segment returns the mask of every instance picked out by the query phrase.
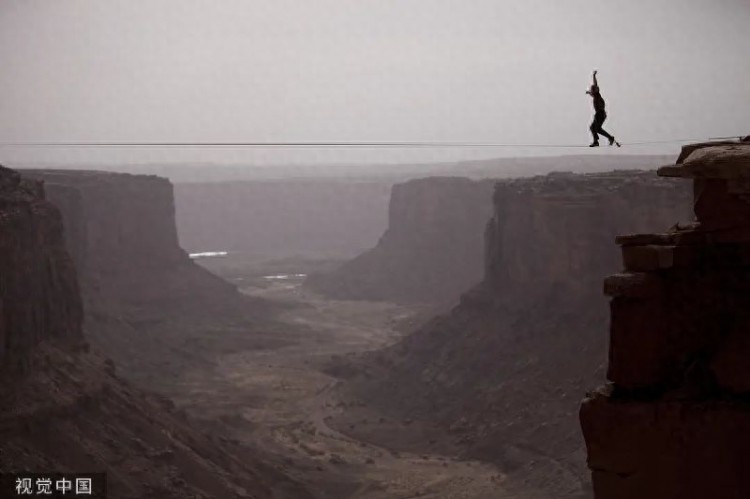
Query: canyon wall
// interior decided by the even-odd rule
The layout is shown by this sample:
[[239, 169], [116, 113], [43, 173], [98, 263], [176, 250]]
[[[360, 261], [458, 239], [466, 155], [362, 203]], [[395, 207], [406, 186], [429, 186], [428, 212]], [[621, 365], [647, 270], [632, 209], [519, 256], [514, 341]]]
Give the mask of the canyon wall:
[[176, 228], [172, 185], [168, 180], [153, 176], [70, 170], [23, 170], [23, 177], [43, 182], [49, 200], [61, 209], [66, 240], [79, 274], [85, 310], [84, 330], [88, 341], [117, 362], [128, 375], [149, 381], [152, 374], [168, 369], [163, 360], [165, 356], [171, 359], [170, 366], [177, 368], [181, 357], [188, 363], [210, 340], [212, 331], [224, 324], [239, 335], [249, 316], [262, 316], [262, 307], [240, 295], [233, 286], [195, 264], [179, 246]]
[[373, 245], [386, 226], [389, 183], [348, 180], [290, 180], [281, 180], [175, 184], [175, 199], [179, 237], [183, 247], [191, 252], [224, 250], [277, 258], [300, 255], [349, 257]]
[[60, 212], [45, 199], [41, 183], [23, 179], [17, 172], [0, 166], [0, 370], [13, 372], [25, 371], [32, 352], [41, 341], [52, 339], [66, 340], [73, 343], [82, 341], [81, 326], [83, 314], [77, 278], [73, 263], [65, 247]]
[[482, 240], [483, 228], [492, 211], [490, 200], [494, 182], [490, 180], [476, 181], [464, 178], [434, 177], [394, 185], [391, 191], [387, 229], [375, 247], [347, 262], [334, 271], [310, 276], [304, 284], [333, 298], [379, 300], [403, 302], [428, 302], [451, 303], [464, 291], [482, 279]]
[[[66, 247], [63, 216], [46, 197], [43, 184], [0, 166], [0, 473], [42, 474], [107, 472], [106, 495], [112, 499], [193, 498], [308, 498], [308, 492], [276, 470], [233, 442], [217, 442], [202, 433], [167, 400], [141, 391], [119, 378], [112, 363], [93, 352], [83, 340], [83, 311], [75, 265]], [[97, 241], [97, 234], [135, 229], [125, 223], [118, 228], [100, 226], [78, 220], [69, 237], [78, 243], [78, 259], [87, 272], [94, 272], [96, 246], [83, 243]], [[179, 252], [159, 256], [149, 242], [129, 247], [142, 257], [153, 256], [163, 265], [179, 264], [183, 259]], [[66, 189], [53, 195], [78, 207], [87, 194]], [[17, 493], [13, 480], [0, 480], [0, 497], [11, 497]], [[102, 210], [90, 216], [117, 222], [116, 210]], [[142, 226], [168, 230], [162, 220], [144, 219]], [[89, 241], [74, 240], [81, 232], [91, 235]], [[102, 483], [94, 482], [94, 493], [102, 492]], [[161, 241], [173, 239], [168, 232]], [[89, 331], [88, 337], [96, 337], [96, 331]]]
[[624, 272], [607, 277], [603, 286], [610, 298], [609, 359], [607, 374], [610, 384], [585, 398], [580, 413], [596, 499], [707, 498], [735, 499], [750, 497], [750, 476], [746, 473], [750, 444], [750, 408], [748, 404], [750, 384], [750, 141], [731, 144], [700, 144], [686, 147], [675, 165], [661, 168], [658, 175], [693, 180], [694, 196], [693, 208], [698, 222], [660, 234], [633, 234], [616, 239], [622, 249]]
[[[434, 318], [395, 346], [371, 355], [343, 390], [388, 410], [396, 417], [437, 423], [467, 455], [497, 462], [511, 476], [528, 484], [517, 492], [527, 493], [531, 483], [542, 496], [586, 497], [588, 484], [582, 441], [576, 415], [580, 390], [602, 377], [607, 349], [601, 330], [607, 323], [606, 304], [600, 292], [599, 277], [620, 267], [610, 245], [616, 234], [624, 230], [641, 231], [686, 219], [689, 215], [689, 188], [679, 182], [657, 178], [651, 170], [582, 175], [559, 173], [547, 176], [496, 182], [492, 205], [492, 217], [485, 227], [484, 275], [482, 282], [464, 294], [455, 308], [445, 315]], [[404, 441], [415, 439], [405, 434]]]
[[688, 217], [688, 188], [671, 181], [654, 180], [653, 171], [623, 172], [582, 175], [556, 173], [543, 177], [497, 182], [493, 198], [494, 215], [486, 227], [484, 285], [492, 289], [494, 300], [511, 309], [525, 310], [530, 304], [543, 302], [550, 297], [587, 300], [596, 294], [600, 275], [618, 267], [617, 256], [607, 249], [620, 227], [635, 231], [648, 229], [658, 223], [673, 223]]
[[[374, 247], [345, 263], [333, 271], [311, 275], [305, 283], [309, 288], [337, 299], [383, 300], [405, 303], [426, 303], [440, 306], [453, 305], [461, 294], [482, 280], [484, 273], [482, 261], [485, 224], [492, 214], [492, 192], [494, 183], [505, 177], [557, 170], [578, 172], [582, 171], [643, 168], [655, 168], [666, 161], [666, 157], [654, 156], [580, 157], [571, 156], [555, 158], [507, 158], [490, 161], [468, 162], [453, 166], [445, 172], [462, 177], [433, 176], [393, 185], [389, 207], [388, 226]], [[512, 180], [501, 180], [513, 185]]]

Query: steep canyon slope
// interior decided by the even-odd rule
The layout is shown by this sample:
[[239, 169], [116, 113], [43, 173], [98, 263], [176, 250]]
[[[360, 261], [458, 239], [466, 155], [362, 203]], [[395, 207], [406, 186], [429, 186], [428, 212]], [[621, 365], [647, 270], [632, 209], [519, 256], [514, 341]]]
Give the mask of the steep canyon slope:
[[[165, 400], [144, 393], [118, 378], [112, 364], [89, 350], [82, 331], [83, 308], [75, 266], [67, 250], [60, 211], [46, 199], [42, 183], [22, 178], [18, 173], [0, 166], [0, 340], [0, 472], [40, 473], [107, 472], [107, 498], [120, 499], [241, 497], [245, 498], [308, 497], [306, 492], [281, 474], [229, 444], [216, 442], [199, 432]], [[10, 498], [14, 491], [2, 489], [1, 496]]]
[[355, 299], [406, 302], [452, 303], [464, 291], [482, 279], [482, 229], [491, 214], [491, 197], [494, 181], [447, 177], [437, 177], [413, 180], [393, 186], [389, 205], [388, 226], [375, 247], [347, 262], [333, 272], [314, 274], [304, 283], [310, 288], [337, 299]]
[[[656, 168], [667, 158], [646, 156], [583, 158], [572, 156], [559, 158], [532, 158], [497, 160], [494, 171], [491, 162], [465, 163], [463, 169], [456, 169], [456, 177], [431, 177], [412, 180], [393, 186], [389, 205], [388, 226], [374, 247], [340, 266], [334, 271], [311, 275], [305, 285], [332, 298], [394, 301], [400, 303], [424, 303], [453, 306], [462, 293], [482, 280], [484, 270], [482, 260], [484, 248], [483, 235], [485, 224], [492, 215], [493, 209], [491, 197], [494, 183], [512, 171], [519, 175], [551, 170], [580, 171], [643, 168]], [[516, 166], [505, 172], [499, 165]]]
[[233, 286], [194, 263], [179, 245], [176, 227], [172, 184], [167, 179], [151, 176], [71, 170], [23, 170], [23, 177], [43, 182], [48, 199], [60, 208], [65, 228], [66, 242], [79, 273], [85, 312], [84, 328], [88, 339], [98, 350], [115, 360], [128, 376], [150, 382], [153, 372], [164, 374], [169, 369], [179, 369], [182, 363], [201, 359], [200, 353], [212, 340], [212, 333], [218, 331], [243, 337], [249, 321], [261, 319], [265, 313], [263, 305], [240, 294]]
[[39, 183], [25, 180], [15, 171], [0, 166], [0, 293], [0, 359], [3, 371], [10, 373], [23, 373], [29, 368], [25, 364], [40, 342], [51, 339], [82, 344], [81, 327], [83, 311], [74, 264], [65, 247], [60, 213], [53, 205], [45, 200], [43, 189]]
[[622, 171], [588, 175], [564, 174], [496, 182], [493, 198], [491, 220], [486, 224], [483, 279], [464, 295], [450, 313], [437, 317], [391, 348], [371, 354], [343, 390], [410, 422], [402, 441], [413, 442], [413, 425], [437, 423], [466, 454], [493, 461], [554, 497], [585, 496], [587, 487], [582, 441], [576, 418], [579, 395], [589, 382], [602, 377], [607, 350], [602, 328], [607, 326], [606, 304], [599, 284], [601, 276], [618, 268], [617, 256], [610, 248], [614, 236], [623, 230], [638, 231], [687, 219], [689, 212], [689, 189], [673, 180], [657, 179], [651, 171]]

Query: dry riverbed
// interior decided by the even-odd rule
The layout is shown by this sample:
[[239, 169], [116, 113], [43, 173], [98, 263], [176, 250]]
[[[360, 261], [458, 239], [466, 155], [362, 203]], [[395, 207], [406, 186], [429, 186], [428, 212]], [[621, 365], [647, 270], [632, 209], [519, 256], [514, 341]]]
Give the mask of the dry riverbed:
[[265, 349], [233, 351], [219, 355], [212, 365], [203, 365], [185, 372], [172, 387], [170, 395], [176, 403], [230, 445], [260, 453], [279, 468], [311, 489], [321, 498], [344, 499], [444, 498], [491, 499], [506, 497], [503, 491], [504, 475], [492, 465], [455, 459], [449, 456], [430, 453], [427, 444], [423, 452], [400, 453], [379, 445], [376, 437], [364, 442], [331, 428], [327, 423], [332, 417], [354, 408], [360, 421], [371, 426], [370, 434], [389, 436], [389, 426], [398, 424], [369, 409], [366, 400], [340, 400], [334, 388], [341, 381], [325, 373], [325, 365], [335, 356], [348, 355], [382, 347], [396, 341], [403, 333], [405, 322], [417, 320], [421, 310], [385, 303], [328, 300], [300, 288], [303, 275], [286, 278], [246, 280], [242, 287], [244, 292], [282, 305], [275, 334], [284, 335], [282, 346]]

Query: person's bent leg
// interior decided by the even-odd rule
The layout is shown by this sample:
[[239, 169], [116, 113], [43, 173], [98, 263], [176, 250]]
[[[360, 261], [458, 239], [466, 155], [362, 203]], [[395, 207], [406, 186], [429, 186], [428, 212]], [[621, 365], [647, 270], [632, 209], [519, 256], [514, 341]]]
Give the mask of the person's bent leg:
[[606, 120], [607, 116], [605, 112], [596, 112], [594, 120], [594, 125], [596, 133], [605, 137], [609, 140], [609, 144], [611, 145], [615, 142], [614, 137], [607, 132], [603, 128], [603, 124]]
[[598, 128], [595, 120], [590, 126], [590, 128], [589, 128], [593, 138], [593, 141], [590, 147], [594, 147], [598, 145], [599, 144], [597, 130], [598, 132]]

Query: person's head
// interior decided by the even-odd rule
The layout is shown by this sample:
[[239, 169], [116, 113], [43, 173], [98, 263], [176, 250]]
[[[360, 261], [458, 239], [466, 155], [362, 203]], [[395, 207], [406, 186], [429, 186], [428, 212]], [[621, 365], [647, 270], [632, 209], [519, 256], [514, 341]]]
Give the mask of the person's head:
[[597, 86], [593, 85], [591, 85], [589, 90], [588, 93], [592, 95], [599, 92]]

